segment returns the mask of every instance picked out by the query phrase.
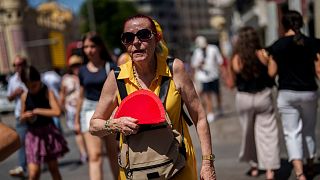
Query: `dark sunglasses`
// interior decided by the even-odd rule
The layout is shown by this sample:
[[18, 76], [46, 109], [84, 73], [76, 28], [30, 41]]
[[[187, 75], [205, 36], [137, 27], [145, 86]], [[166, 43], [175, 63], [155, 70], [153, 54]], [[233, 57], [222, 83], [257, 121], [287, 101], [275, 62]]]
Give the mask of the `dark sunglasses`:
[[148, 29], [142, 29], [138, 31], [136, 32], [138, 33], [126, 32], [122, 33], [121, 37], [121, 41], [124, 45], [131, 44], [132, 44], [135, 38], [136, 35], [137, 37], [140, 41], [145, 42], [151, 39], [155, 33]]

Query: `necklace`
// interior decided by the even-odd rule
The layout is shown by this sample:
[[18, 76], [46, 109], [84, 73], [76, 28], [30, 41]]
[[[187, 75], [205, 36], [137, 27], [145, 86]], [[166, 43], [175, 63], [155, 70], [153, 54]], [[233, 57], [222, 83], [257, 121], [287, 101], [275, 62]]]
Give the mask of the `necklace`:
[[138, 88], [141, 89], [142, 89], [142, 87], [138, 80], [137, 74], [135, 68], [135, 66], [133, 66], [133, 74], [135, 79], [137, 83]]

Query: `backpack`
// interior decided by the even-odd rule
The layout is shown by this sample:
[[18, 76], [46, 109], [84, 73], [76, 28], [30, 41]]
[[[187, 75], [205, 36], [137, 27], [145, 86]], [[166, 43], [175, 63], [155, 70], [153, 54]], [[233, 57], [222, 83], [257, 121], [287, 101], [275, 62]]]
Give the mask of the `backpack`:
[[[167, 115], [166, 122], [156, 125], [146, 125], [140, 126], [140, 131], [136, 134], [128, 136], [122, 136], [123, 142], [118, 157], [119, 166], [125, 170], [126, 178], [129, 179], [169, 179], [175, 176], [186, 164], [186, 150], [184, 142], [183, 127], [181, 135], [177, 130], [172, 128], [172, 124], [170, 119]], [[162, 78], [159, 96], [164, 106], [170, 82], [170, 77], [163, 76]], [[117, 84], [120, 96], [122, 100], [128, 95], [125, 86], [124, 79], [117, 79]], [[192, 126], [192, 122], [181, 107], [181, 113], [188, 124]], [[171, 73], [174, 58], [168, 57], [167, 62]], [[121, 70], [118, 66], [115, 70], [115, 77], [117, 78]], [[182, 123], [181, 117], [179, 122]]]

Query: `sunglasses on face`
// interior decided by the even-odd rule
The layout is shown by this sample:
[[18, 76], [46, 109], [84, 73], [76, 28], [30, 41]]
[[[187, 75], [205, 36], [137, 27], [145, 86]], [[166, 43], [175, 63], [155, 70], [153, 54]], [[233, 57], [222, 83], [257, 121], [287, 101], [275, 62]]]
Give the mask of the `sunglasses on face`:
[[155, 33], [148, 29], [142, 29], [140, 30], [135, 33], [130, 32], [126, 32], [122, 33], [121, 38], [121, 42], [125, 45], [132, 44], [135, 38], [135, 35], [140, 41], [145, 42], [151, 39]]

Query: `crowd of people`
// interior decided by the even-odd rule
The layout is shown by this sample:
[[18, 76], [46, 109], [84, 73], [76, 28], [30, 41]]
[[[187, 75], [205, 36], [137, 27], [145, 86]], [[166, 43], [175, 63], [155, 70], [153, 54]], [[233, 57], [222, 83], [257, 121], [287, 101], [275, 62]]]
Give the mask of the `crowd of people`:
[[[278, 112], [282, 124], [289, 162], [291, 162], [297, 179], [304, 180], [314, 175], [314, 159], [316, 154], [315, 129], [317, 110], [317, 85], [316, 78], [320, 78], [320, 48], [318, 40], [306, 36], [300, 30], [303, 25], [302, 15], [295, 11], [289, 11], [284, 14], [282, 23], [286, 33], [269, 47], [263, 47], [256, 30], [251, 27], [243, 27], [238, 31], [231, 60], [227, 63], [217, 46], [208, 43], [204, 36], [198, 36], [195, 41], [196, 48], [191, 58], [192, 76], [188, 74], [183, 61], [177, 58], [172, 58], [163, 38], [162, 29], [156, 21], [145, 15], [136, 15], [129, 18], [123, 23], [123, 32], [120, 39], [126, 51], [116, 62], [100, 36], [93, 31], [84, 35], [82, 41], [83, 56], [73, 55], [69, 58], [67, 73], [61, 77], [53, 70], [42, 74], [34, 67], [28, 65], [26, 57], [17, 56], [14, 61], [15, 73], [10, 79], [8, 89], [8, 99], [16, 103], [15, 114], [16, 128], [22, 143], [18, 153], [19, 167], [8, 172], [14, 176], [24, 176], [28, 175], [29, 179], [39, 179], [41, 164], [46, 163], [53, 179], [61, 179], [57, 160], [69, 151], [63, 135], [60, 115], [64, 111], [67, 127], [74, 132], [81, 163], [89, 163], [89, 179], [103, 179], [103, 147], [105, 147], [114, 179], [162, 178], [167, 179], [216, 179], [211, 137], [209, 124], [223, 113], [219, 86], [224, 80], [229, 88], [236, 88], [235, 105], [242, 130], [242, 138], [239, 156], [239, 160], [250, 164], [249, 176], [257, 177], [260, 170], [265, 170], [267, 180], [276, 179], [276, 172], [280, 167], [279, 131], [276, 116]], [[128, 94], [147, 90], [159, 96], [166, 113], [164, 123], [147, 125], [139, 123], [139, 119], [127, 116], [115, 117], [115, 113]], [[172, 141], [166, 152], [141, 150], [142, 143], [151, 143], [141, 137], [139, 142], [135, 142], [139, 134], [150, 133], [155, 137], [148, 137], [149, 141], [166, 136]], [[194, 149], [188, 127], [193, 124], [200, 142], [201, 168], [198, 173]], [[273, 87], [277, 87], [278, 91], [276, 103], [274, 103]], [[159, 155], [163, 158], [174, 157], [165, 162], [155, 158]], [[307, 170], [302, 169], [305, 158], [307, 163]], [[212, 101], [214, 93], [216, 97], [216, 107]], [[134, 144], [140, 143], [140, 152]], [[127, 161], [124, 166], [122, 161]]]

